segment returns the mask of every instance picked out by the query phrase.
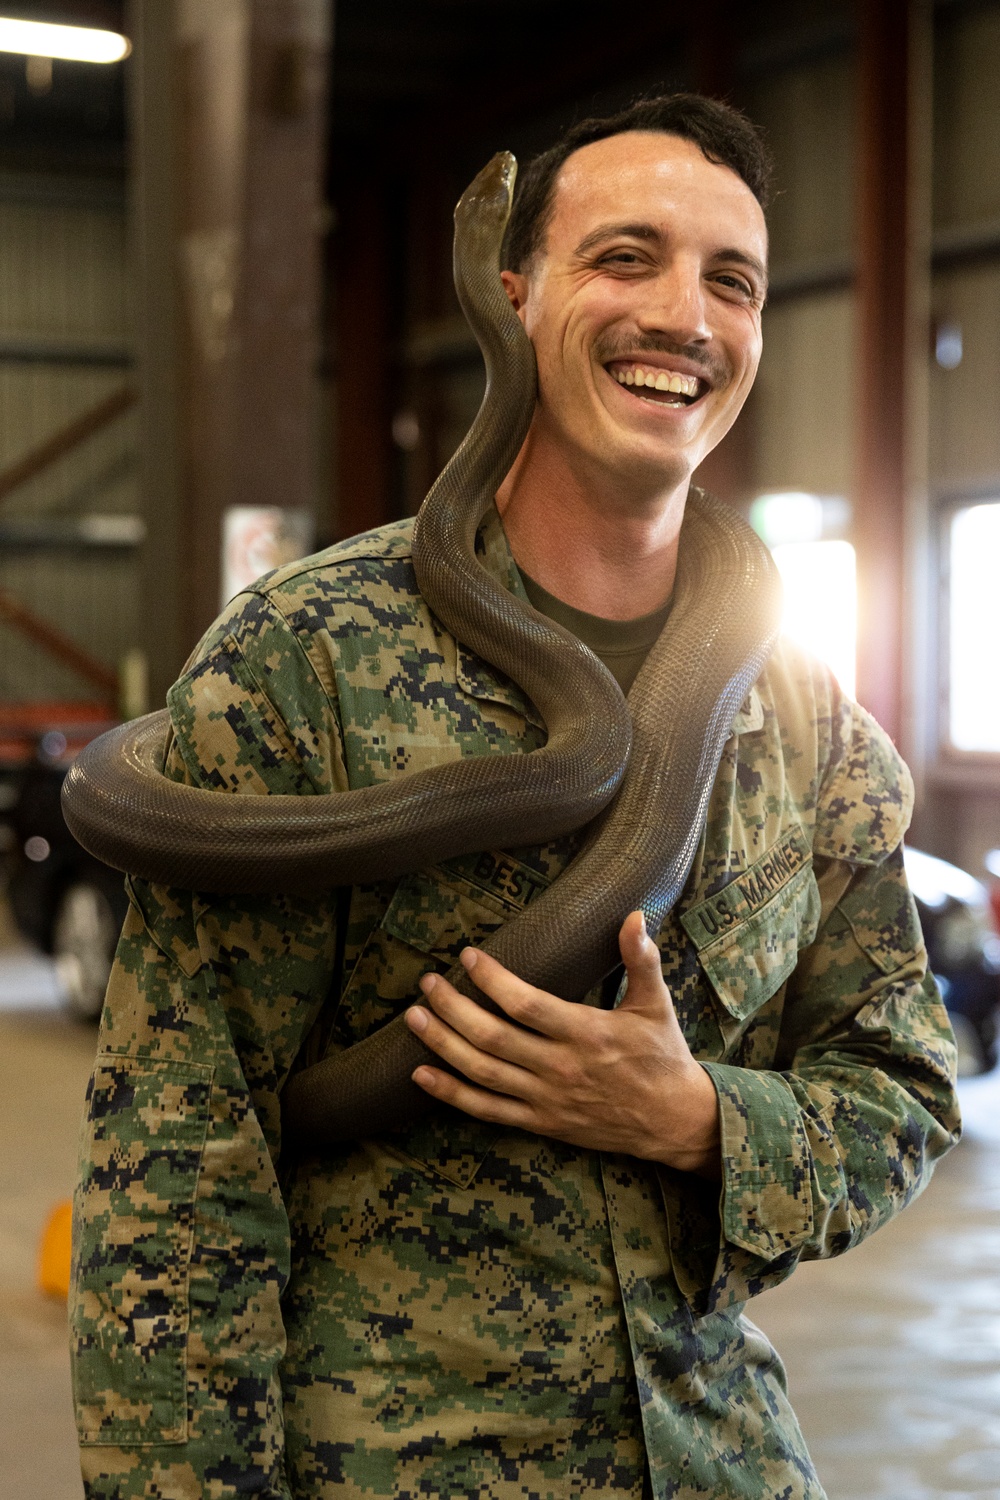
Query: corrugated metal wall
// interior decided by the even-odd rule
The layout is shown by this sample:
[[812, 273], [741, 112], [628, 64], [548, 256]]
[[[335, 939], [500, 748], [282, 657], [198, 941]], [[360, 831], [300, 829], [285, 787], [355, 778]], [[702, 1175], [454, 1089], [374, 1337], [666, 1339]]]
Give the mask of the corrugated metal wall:
[[750, 94], [749, 113], [766, 131], [776, 162], [776, 196], [768, 215], [773, 296], [764, 314], [764, 355], [747, 414], [756, 438], [752, 492], [787, 489], [846, 495], [851, 487], [853, 459], [854, 387], [853, 293], [842, 284], [850, 279], [854, 231], [855, 65], [852, 52], [846, 49], [760, 78]]
[[[115, 185], [0, 176], [0, 470], [5, 470], [130, 379], [131, 327], [125, 199]], [[112, 669], [134, 641], [137, 601], [135, 545], [114, 540], [114, 527], [105, 524], [100, 533], [82, 542], [74, 523], [87, 516], [138, 516], [135, 415], [131, 413], [117, 419], [0, 503], [0, 588], [15, 596]], [[0, 622], [0, 699], [7, 701], [91, 697], [87, 683], [9, 627]]]
[[[755, 489], [795, 488], [849, 494], [853, 464], [853, 293], [839, 284], [850, 280], [854, 232], [854, 62], [849, 50], [842, 55], [805, 63], [761, 79], [751, 94], [750, 114], [765, 127], [776, 156], [779, 193], [769, 214], [774, 300], [764, 314], [765, 355], [750, 406], [756, 437]], [[935, 42], [934, 172], [933, 189], [936, 260], [933, 294], [935, 320], [956, 323], [962, 330], [963, 358], [953, 370], [931, 363], [930, 448], [931, 483], [938, 493], [1000, 486], [1000, 426], [995, 409], [1000, 383], [1000, 132], [996, 129], [997, 81], [1000, 76], [1000, 5], [945, 11], [938, 19]], [[827, 288], [782, 295], [794, 281], [828, 283]]]
[[1000, 385], [1000, 132], [997, 128], [998, 81], [1000, 77], [1000, 6], [944, 18], [938, 28], [935, 74], [935, 121], [934, 226], [939, 246], [966, 240], [966, 258], [938, 268], [932, 281], [935, 318], [957, 323], [962, 333], [962, 360], [953, 370], [932, 366], [931, 413], [931, 480], [938, 493], [993, 487], [1000, 495], [1000, 421], [996, 410]]
[[758, 492], [786, 489], [847, 496], [851, 489], [853, 456], [854, 387], [852, 378], [854, 296], [849, 290], [813, 294], [776, 305], [765, 313], [765, 351], [755, 386], [751, 419], [755, 424], [755, 487]]

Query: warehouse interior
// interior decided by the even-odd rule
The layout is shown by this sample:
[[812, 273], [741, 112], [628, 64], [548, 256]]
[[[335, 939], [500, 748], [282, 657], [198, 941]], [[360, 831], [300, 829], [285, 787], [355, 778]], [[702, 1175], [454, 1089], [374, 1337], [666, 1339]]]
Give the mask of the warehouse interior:
[[[764, 129], [777, 163], [763, 365], [745, 411], [698, 478], [751, 519], [779, 557], [799, 630], [892, 736], [915, 776], [916, 808], [909, 843], [939, 862], [940, 905], [962, 906], [949, 940], [979, 943], [985, 1009], [956, 1019], [967, 1135], [908, 1214], [842, 1260], [806, 1266], [752, 1311], [787, 1359], [791, 1394], [830, 1500], [983, 1500], [1000, 1497], [1000, 1104], [991, 1034], [1000, 1006], [1000, 666], [995, 638], [1000, 552], [1000, 0], [713, 0], [618, 13], [586, 0], [58, 0], [0, 5], [0, 17], [105, 30], [130, 42], [123, 60], [102, 64], [0, 50], [0, 834], [6, 902], [0, 910], [0, 1100], [5, 1148], [0, 1174], [0, 1491], [51, 1500], [80, 1497], [60, 1291], [39, 1287], [39, 1255], [53, 1210], [72, 1193], [78, 1121], [97, 1036], [78, 968], [53, 951], [53, 932], [74, 915], [44, 884], [55, 836], [10, 819], [27, 771], [58, 772], [100, 730], [156, 708], [223, 602], [266, 569], [414, 511], [470, 424], [483, 393], [482, 363], [451, 286], [451, 206], [494, 150], [529, 157], [571, 120], [616, 109], [645, 91], [697, 90], [736, 104]], [[83, 925], [120, 920], [117, 894], [74, 911]]]

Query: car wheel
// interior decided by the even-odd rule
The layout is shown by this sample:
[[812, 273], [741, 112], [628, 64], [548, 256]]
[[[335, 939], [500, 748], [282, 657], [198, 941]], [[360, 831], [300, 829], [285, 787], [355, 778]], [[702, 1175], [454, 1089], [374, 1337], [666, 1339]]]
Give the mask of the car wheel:
[[92, 1020], [100, 1016], [121, 924], [110, 898], [99, 886], [88, 881], [77, 881], [67, 886], [58, 899], [52, 929], [52, 951], [67, 1007], [73, 1015], [81, 1019]]
[[998, 1036], [1000, 1016], [1000, 1008], [995, 1007], [981, 1023], [979, 1029], [979, 1039], [984, 1061], [984, 1071], [992, 1071], [998, 1064]]
[[965, 1015], [949, 1013], [949, 1018], [951, 1022], [957, 1048], [957, 1077], [962, 1078], [977, 1076], [989, 1070], [989, 1063], [983, 1052], [983, 1047], [975, 1026]]

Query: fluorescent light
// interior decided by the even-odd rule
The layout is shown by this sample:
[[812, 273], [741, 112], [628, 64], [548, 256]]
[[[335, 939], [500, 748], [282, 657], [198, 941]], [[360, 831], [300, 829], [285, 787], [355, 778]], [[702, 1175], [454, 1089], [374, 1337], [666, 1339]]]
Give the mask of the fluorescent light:
[[781, 491], [759, 495], [750, 506], [749, 521], [765, 543], [770, 547], [787, 543], [815, 542], [842, 538], [850, 524], [850, 506], [845, 497], [833, 495], [823, 495], [794, 491]]
[[114, 32], [85, 27], [0, 18], [0, 51], [52, 58], [99, 63], [114, 63], [127, 56], [132, 47], [126, 37]]
[[761, 495], [751, 505], [750, 522], [768, 546], [773, 546], [785, 543], [817, 542], [821, 539], [823, 530], [823, 511], [820, 497], [807, 493], [790, 491]]

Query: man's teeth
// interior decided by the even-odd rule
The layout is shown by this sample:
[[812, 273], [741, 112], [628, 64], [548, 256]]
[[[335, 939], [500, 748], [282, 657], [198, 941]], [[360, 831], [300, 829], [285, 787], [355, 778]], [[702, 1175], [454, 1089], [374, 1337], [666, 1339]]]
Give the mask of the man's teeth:
[[645, 370], [640, 367], [619, 368], [613, 371], [616, 380], [622, 385], [651, 388], [663, 392], [677, 393], [693, 398], [697, 397], [699, 384], [698, 378], [659, 370]]

